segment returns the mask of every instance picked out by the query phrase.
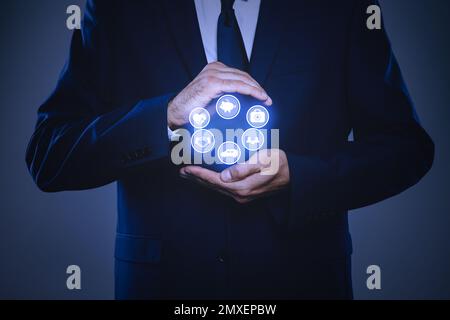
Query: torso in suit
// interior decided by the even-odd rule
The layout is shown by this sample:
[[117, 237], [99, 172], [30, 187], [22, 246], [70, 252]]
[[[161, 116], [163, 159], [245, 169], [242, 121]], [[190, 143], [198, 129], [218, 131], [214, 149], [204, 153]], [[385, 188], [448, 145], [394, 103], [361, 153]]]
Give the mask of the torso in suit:
[[[352, 251], [346, 211], [374, 203], [399, 193], [417, 182], [430, 168], [433, 158], [433, 144], [418, 122], [384, 30], [369, 31], [366, 26], [366, 8], [374, 2], [369, 0], [314, 1], [306, 0], [286, 1], [280, 6], [269, 0], [262, 1], [249, 72], [273, 98], [273, 127], [280, 128], [280, 146], [288, 155], [291, 183], [284, 192], [245, 205], [179, 177], [178, 170], [170, 161], [170, 145], [167, 138], [167, 102], [192, 80], [207, 64], [193, 1], [88, 1], [82, 30], [74, 33], [69, 61], [54, 92], [40, 108], [38, 123], [27, 152], [27, 163], [38, 186], [48, 192], [93, 188], [117, 181], [119, 213], [116, 246], [116, 295], [118, 299], [139, 298], [159, 299], [164, 298], [339, 298], [352, 298], [350, 256]], [[355, 142], [348, 142], [348, 135], [353, 129]]]

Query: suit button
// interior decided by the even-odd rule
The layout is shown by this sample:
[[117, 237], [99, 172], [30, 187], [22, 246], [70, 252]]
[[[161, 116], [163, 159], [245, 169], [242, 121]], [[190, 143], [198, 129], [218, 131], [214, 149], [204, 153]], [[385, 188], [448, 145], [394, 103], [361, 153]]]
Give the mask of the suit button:
[[121, 163], [124, 165], [130, 163], [128, 162], [132, 161], [131, 157], [127, 154], [123, 154], [125, 155], [122, 155], [121, 159]]
[[150, 155], [151, 153], [150, 148], [146, 147], [145, 149], [144, 147], [143, 154], [145, 157], [146, 157]]
[[219, 255], [218, 258], [217, 258], [220, 263], [225, 263], [227, 260], [227, 255], [225, 251], [226, 250], [222, 250]]
[[143, 155], [143, 151], [141, 150], [137, 150], [135, 153], [136, 158], [138, 159], [142, 159]]
[[136, 160], [135, 155], [133, 152], [130, 152], [128, 155], [128, 157], [130, 161], [131, 163], [131, 161], [135, 161]]

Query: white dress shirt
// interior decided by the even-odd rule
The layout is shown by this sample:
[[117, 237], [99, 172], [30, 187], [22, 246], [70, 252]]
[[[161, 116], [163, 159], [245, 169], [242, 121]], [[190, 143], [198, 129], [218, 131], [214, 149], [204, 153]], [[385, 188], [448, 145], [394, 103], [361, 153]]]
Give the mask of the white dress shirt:
[[[204, 49], [208, 63], [217, 61], [217, 33], [218, 21], [221, 11], [221, 0], [194, 0], [200, 30]], [[235, 0], [234, 7], [235, 13], [242, 36], [249, 62], [251, 59], [252, 52], [260, 9], [261, 0]], [[173, 131], [168, 128], [168, 133], [170, 141], [178, 141], [179, 138], [175, 131]]]

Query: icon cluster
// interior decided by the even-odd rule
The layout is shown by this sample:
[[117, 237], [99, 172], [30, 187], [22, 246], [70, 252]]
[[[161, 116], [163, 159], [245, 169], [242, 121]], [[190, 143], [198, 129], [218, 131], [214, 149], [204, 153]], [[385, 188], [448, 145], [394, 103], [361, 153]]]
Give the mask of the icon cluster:
[[[242, 146], [249, 151], [258, 151], [264, 144], [264, 135], [260, 129], [266, 126], [269, 121], [269, 112], [264, 106], [258, 105], [254, 105], [247, 111], [246, 118], [247, 123], [252, 127], [244, 132], [241, 138]], [[189, 120], [191, 125], [196, 129], [191, 138], [191, 145], [195, 151], [204, 154], [212, 151], [216, 143], [214, 134], [205, 128], [210, 124], [211, 116], [207, 109], [203, 108], [195, 108], [190, 114]], [[230, 120], [235, 118], [241, 113], [241, 104], [238, 98], [232, 95], [227, 94], [220, 97], [216, 103], [216, 112], [223, 120]], [[230, 165], [237, 163], [241, 156], [242, 151], [240, 146], [232, 141], [226, 141], [219, 146], [217, 150], [217, 155], [220, 161], [225, 164]]]

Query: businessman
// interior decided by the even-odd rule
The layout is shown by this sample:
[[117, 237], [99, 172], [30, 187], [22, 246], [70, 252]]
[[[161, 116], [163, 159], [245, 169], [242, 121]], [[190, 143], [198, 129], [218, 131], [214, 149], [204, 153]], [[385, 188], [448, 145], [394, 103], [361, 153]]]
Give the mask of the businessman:
[[[300, 0], [292, 1], [250, 0], [92, 1], [88, 0], [82, 29], [74, 33], [68, 61], [55, 90], [39, 110], [37, 126], [27, 151], [27, 164], [36, 184], [45, 192], [91, 189], [117, 181], [118, 197], [118, 220], [115, 255], [116, 298], [125, 299], [352, 299], [351, 244], [347, 216], [347, 211], [376, 203], [398, 194], [417, 183], [432, 166], [435, 146], [419, 123], [385, 30], [368, 30], [366, 23], [368, 6], [377, 3], [371, 0]], [[276, 157], [280, 168], [271, 175], [262, 175], [263, 163], [239, 164], [220, 173], [194, 166], [175, 166], [169, 155], [176, 130], [186, 124], [192, 109], [205, 106], [213, 99], [228, 91], [250, 95], [272, 110], [274, 128], [280, 129], [280, 148], [261, 151], [261, 157]]]

